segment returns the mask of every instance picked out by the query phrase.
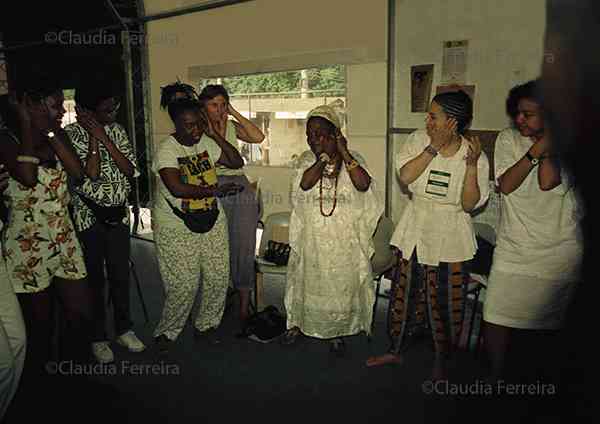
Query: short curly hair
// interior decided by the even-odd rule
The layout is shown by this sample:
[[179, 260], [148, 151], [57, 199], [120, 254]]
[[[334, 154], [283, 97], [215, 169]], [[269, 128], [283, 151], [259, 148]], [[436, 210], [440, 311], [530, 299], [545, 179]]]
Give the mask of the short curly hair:
[[523, 99], [528, 99], [533, 101], [541, 107], [542, 105], [541, 90], [541, 80], [536, 79], [514, 87], [510, 90], [506, 102], [506, 113], [513, 123], [516, 119], [518, 115], [518, 104]]

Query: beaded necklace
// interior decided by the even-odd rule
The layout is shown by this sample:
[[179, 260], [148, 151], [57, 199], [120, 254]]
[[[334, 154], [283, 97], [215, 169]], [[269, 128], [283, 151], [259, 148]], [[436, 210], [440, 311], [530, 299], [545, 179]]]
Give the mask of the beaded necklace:
[[323, 177], [320, 178], [319, 193], [320, 211], [323, 217], [329, 217], [332, 215], [336, 208], [337, 202], [337, 193], [338, 179], [338, 175], [335, 176], [334, 187], [334, 193], [333, 204], [332, 208], [330, 212], [326, 214], [323, 209]]

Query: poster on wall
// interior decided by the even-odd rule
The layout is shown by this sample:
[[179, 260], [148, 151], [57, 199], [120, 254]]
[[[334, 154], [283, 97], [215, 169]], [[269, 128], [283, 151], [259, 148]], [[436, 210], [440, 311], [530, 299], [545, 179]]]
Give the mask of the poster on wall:
[[411, 112], [427, 112], [431, 93], [434, 64], [428, 64], [426, 65], [417, 65], [411, 67]]
[[467, 63], [468, 45], [468, 40], [456, 40], [454, 41], [443, 41], [443, 48], [442, 73], [441, 80], [442, 84], [466, 84]]

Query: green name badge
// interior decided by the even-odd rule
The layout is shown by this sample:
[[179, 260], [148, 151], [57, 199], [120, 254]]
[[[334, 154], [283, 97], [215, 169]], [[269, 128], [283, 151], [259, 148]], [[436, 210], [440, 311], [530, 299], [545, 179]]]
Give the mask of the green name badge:
[[427, 184], [425, 192], [439, 197], [446, 197], [448, 193], [449, 186], [451, 174], [446, 172], [441, 171], [431, 170], [429, 173]]

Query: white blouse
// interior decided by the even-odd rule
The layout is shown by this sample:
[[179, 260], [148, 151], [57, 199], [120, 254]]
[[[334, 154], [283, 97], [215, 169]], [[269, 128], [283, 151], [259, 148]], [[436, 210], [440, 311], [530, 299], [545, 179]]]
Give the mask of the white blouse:
[[[416, 248], [417, 261], [421, 264], [436, 266], [441, 262], [461, 262], [472, 259], [477, 249], [475, 234], [470, 215], [462, 209], [462, 194], [466, 169], [467, 140], [463, 137], [459, 150], [451, 157], [435, 156], [419, 177], [408, 186], [411, 193], [410, 202], [401, 216], [390, 243], [401, 250], [404, 258], [409, 259]], [[396, 158], [396, 167], [397, 173], [408, 162], [420, 155], [426, 146], [430, 144], [430, 139], [425, 130], [417, 130], [409, 136], [405, 143], [401, 146]], [[474, 209], [484, 205], [489, 195], [489, 162], [483, 151], [477, 165], [480, 199]]]

